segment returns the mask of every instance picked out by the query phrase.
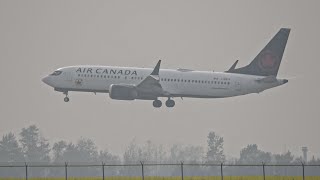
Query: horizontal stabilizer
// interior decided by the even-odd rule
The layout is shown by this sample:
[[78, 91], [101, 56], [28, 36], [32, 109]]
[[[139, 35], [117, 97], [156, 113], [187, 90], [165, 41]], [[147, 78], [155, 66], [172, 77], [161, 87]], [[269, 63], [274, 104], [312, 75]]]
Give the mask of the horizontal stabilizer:
[[255, 80], [260, 83], [272, 83], [278, 80], [276, 78], [275, 76], [269, 76], [259, 79]]

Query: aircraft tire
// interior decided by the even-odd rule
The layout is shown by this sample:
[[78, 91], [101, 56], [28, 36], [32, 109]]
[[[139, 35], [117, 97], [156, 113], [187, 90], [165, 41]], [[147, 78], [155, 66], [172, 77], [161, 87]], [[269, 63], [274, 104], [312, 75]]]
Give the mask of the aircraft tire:
[[153, 106], [156, 108], [160, 108], [162, 106], [162, 102], [159, 100], [154, 100], [153, 102]]
[[166, 106], [169, 107], [170, 107], [170, 108], [175, 106], [175, 101], [170, 99], [166, 101]]
[[67, 97], [65, 97], [64, 100], [64, 102], [69, 102], [70, 99]]

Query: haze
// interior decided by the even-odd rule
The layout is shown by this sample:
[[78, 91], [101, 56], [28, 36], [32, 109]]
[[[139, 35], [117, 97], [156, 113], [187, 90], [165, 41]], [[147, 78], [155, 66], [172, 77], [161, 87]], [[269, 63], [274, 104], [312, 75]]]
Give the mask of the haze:
[[[257, 143], [262, 150], [278, 153], [290, 150], [296, 155], [301, 155], [301, 146], [308, 146], [310, 155], [320, 156], [319, 105], [319, 64], [320, 1], [184, 1], [148, 1], [9, 1], [0, 0], [0, 80], [1, 84], [0, 103], [0, 136], [10, 132], [18, 133], [24, 127], [34, 124], [39, 127], [43, 135], [52, 143], [59, 140], [75, 141], [82, 137], [94, 139], [99, 148], [108, 148], [111, 152], [121, 154], [133, 139], [140, 143], [150, 140], [157, 144], [170, 145], [177, 143], [206, 146], [206, 137], [211, 130], [224, 137], [225, 153], [230, 156], [239, 156], [239, 151], [248, 144]], [[154, 109], [151, 101], [121, 101], [111, 100], [107, 94], [78, 93], [70, 92], [70, 103], [64, 103], [62, 93], [54, 92], [53, 89], [41, 82], [41, 78], [60, 67], [83, 64], [119, 66], [153, 67], [160, 58], [162, 61], [162, 68], [186, 68], [198, 70], [226, 71], [239, 58], [239, 67], [248, 64], [281, 27], [292, 28], [278, 76], [289, 79], [289, 83], [283, 86], [271, 89], [259, 94], [223, 99], [176, 99], [177, 106], [172, 109], [166, 108]]]

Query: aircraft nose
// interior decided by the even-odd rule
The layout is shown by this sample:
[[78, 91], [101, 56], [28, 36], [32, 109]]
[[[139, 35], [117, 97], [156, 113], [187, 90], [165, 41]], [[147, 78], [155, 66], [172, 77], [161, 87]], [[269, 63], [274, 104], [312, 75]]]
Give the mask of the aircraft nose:
[[50, 85], [50, 79], [47, 75], [46, 77], [42, 78], [42, 80], [45, 84]]
[[283, 84], [287, 83], [288, 81], [289, 80], [285, 79], [283, 80]]

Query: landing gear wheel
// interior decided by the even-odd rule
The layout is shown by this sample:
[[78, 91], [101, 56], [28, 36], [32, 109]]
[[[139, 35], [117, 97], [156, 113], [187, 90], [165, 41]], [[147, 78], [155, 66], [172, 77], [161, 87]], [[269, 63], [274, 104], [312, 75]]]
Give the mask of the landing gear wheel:
[[170, 99], [169, 98], [166, 102], [166, 106], [169, 107], [174, 107], [175, 105], [175, 101]]
[[62, 93], [67, 97], [64, 98], [64, 102], [69, 102], [68, 93], [68, 91]]
[[69, 102], [69, 98], [67, 97], [65, 97], [64, 100], [65, 102]]
[[162, 102], [159, 100], [154, 100], [153, 102], [153, 106], [157, 108], [160, 108], [162, 106]]

